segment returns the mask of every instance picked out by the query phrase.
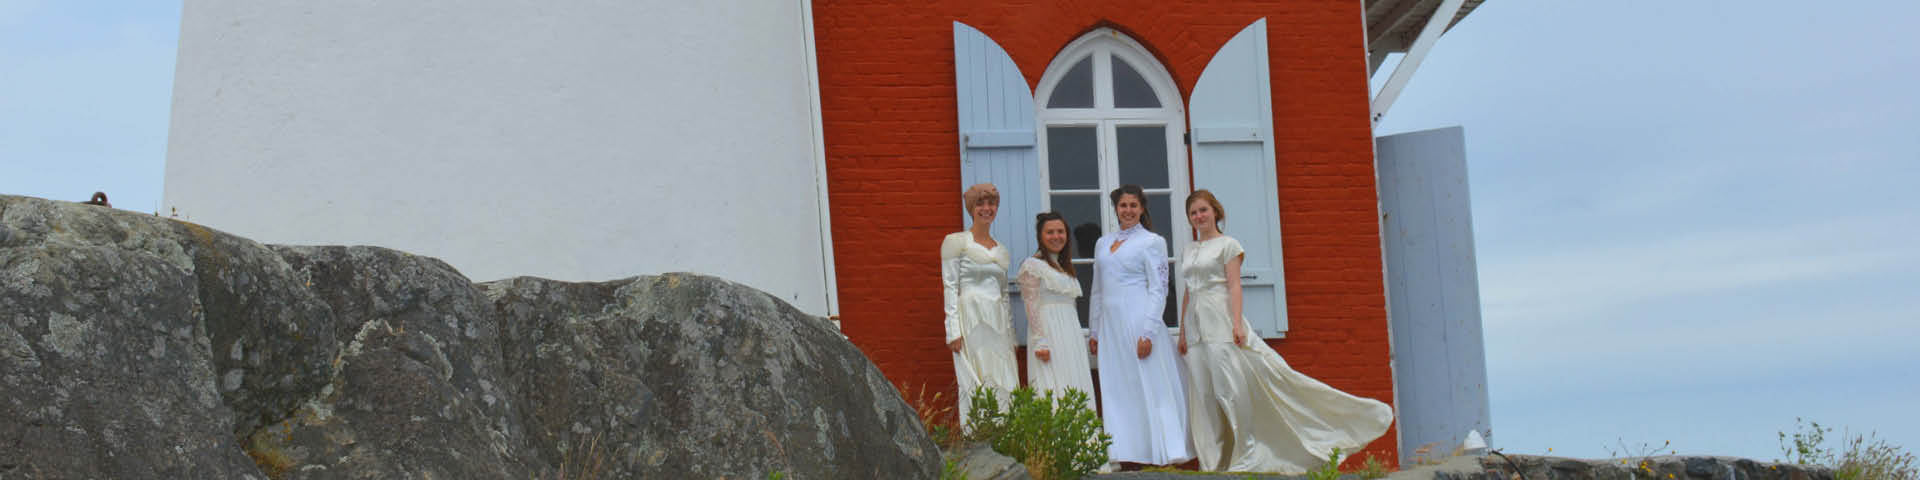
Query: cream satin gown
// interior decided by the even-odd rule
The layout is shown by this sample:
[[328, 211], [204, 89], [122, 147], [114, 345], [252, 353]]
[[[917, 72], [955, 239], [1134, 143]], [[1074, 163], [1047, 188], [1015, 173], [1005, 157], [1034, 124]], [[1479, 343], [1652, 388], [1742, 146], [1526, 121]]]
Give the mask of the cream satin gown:
[[1194, 451], [1203, 469], [1215, 471], [1302, 473], [1323, 466], [1334, 447], [1350, 454], [1383, 434], [1394, 419], [1391, 407], [1379, 401], [1349, 395], [1292, 369], [1265, 342], [1250, 336], [1246, 345], [1235, 345], [1229, 316], [1225, 264], [1245, 252], [1237, 240], [1224, 236], [1188, 245], [1179, 259], [1179, 273], [1188, 290], [1188, 310], [1183, 325], [1189, 347], [1185, 363], [1188, 374], [1187, 400]]
[[1019, 380], [1012, 336], [1009, 301], [1005, 294], [1006, 276], [1010, 261], [1003, 244], [989, 249], [974, 241], [971, 233], [963, 231], [946, 236], [941, 247], [941, 265], [945, 316], [946, 342], [950, 344], [955, 339], [964, 339], [961, 351], [952, 354], [958, 386], [957, 407], [961, 424], [965, 425], [975, 387], [986, 386], [995, 390], [1004, 409], [1009, 391], [1018, 387]]
[[[1092, 408], [1095, 392], [1090, 371], [1086, 340], [1082, 332], [1075, 301], [1083, 294], [1077, 278], [1051, 267], [1045, 260], [1030, 257], [1023, 261], [1015, 281], [1019, 286], [1028, 324], [1028, 347], [1027, 362], [1028, 384], [1038, 393], [1053, 392], [1055, 399], [1062, 398], [1070, 388], [1087, 394], [1087, 407]], [[1039, 349], [1049, 349], [1049, 361], [1040, 361], [1034, 352]]]

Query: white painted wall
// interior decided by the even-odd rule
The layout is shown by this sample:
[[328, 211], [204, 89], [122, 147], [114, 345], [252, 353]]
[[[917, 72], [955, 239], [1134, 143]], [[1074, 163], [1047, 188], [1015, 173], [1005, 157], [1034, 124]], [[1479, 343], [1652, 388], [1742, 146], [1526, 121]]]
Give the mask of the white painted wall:
[[185, 219], [269, 243], [380, 245], [444, 259], [479, 282], [524, 274], [568, 280], [602, 280], [669, 271], [692, 271], [721, 276], [771, 292], [813, 314], [831, 313], [831, 267], [811, 58], [809, 12], [804, 1], [618, 1], [412, 0], [403, 2], [259, 0], [185, 0], [163, 202]]

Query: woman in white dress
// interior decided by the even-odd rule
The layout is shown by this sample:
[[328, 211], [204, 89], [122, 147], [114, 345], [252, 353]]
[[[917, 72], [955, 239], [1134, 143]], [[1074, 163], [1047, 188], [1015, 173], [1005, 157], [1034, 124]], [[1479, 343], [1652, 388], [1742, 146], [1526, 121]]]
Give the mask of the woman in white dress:
[[994, 185], [983, 183], [969, 187], [962, 196], [972, 223], [968, 230], [947, 235], [941, 244], [941, 267], [944, 302], [946, 341], [952, 353], [959, 393], [957, 401], [960, 422], [965, 426], [972, 396], [976, 387], [985, 386], [996, 391], [1005, 405], [1005, 397], [1019, 382], [1012, 338], [1009, 302], [1004, 293], [1010, 260], [1006, 249], [990, 236], [991, 224], [996, 215], [999, 197]]
[[1334, 448], [1350, 454], [1383, 434], [1394, 418], [1390, 407], [1380, 401], [1352, 396], [1295, 371], [1263, 341], [1252, 337], [1242, 311], [1241, 268], [1245, 253], [1238, 241], [1223, 234], [1218, 226], [1227, 216], [1216, 198], [1207, 190], [1198, 190], [1187, 199], [1187, 215], [1199, 240], [1185, 248], [1179, 259], [1179, 272], [1186, 288], [1178, 349], [1185, 355], [1188, 378], [1187, 398], [1194, 449], [1202, 469], [1218, 471], [1301, 473], [1323, 466]]
[[[1149, 230], [1144, 206], [1145, 196], [1139, 186], [1127, 185], [1113, 191], [1110, 196], [1121, 230], [1104, 235], [1096, 242], [1093, 289], [1090, 300], [1090, 350], [1097, 355], [1103, 421], [1106, 431], [1112, 436], [1111, 459], [1117, 462], [1159, 465], [1182, 463], [1190, 459], [1187, 425], [1187, 410], [1179, 366], [1162, 316], [1167, 290], [1166, 240]], [[1108, 346], [1107, 354], [1099, 354], [1102, 343]]]
[[1028, 384], [1038, 392], [1050, 392], [1058, 399], [1063, 398], [1068, 390], [1078, 390], [1087, 395], [1087, 406], [1091, 409], [1094, 392], [1088, 359], [1075, 302], [1082, 292], [1072, 264], [1071, 239], [1066, 220], [1059, 213], [1050, 211], [1037, 214], [1035, 228], [1041, 251], [1023, 262], [1015, 282], [1019, 285], [1028, 323]]

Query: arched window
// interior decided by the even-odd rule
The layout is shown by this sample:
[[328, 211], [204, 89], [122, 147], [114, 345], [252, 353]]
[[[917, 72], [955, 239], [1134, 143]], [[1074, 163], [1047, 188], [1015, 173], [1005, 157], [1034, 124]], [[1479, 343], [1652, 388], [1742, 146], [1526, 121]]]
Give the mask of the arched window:
[[[1169, 262], [1189, 242], [1189, 229], [1179, 204], [1189, 194], [1183, 103], [1169, 73], [1141, 45], [1117, 31], [1102, 27], [1072, 42], [1050, 64], [1039, 82], [1035, 98], [1044, 206], [1060, 212], [1074, 224], [1076, 264], [1083, 287], [1091, 289], [1093, 244], [1102, 233], [1117, 230], [1118, 224], [1105, 194], [1123, 184], [1140, 184], [1147, 194], [1146, 206], [1154, 231], [1168, 240]], [[1165, 320], [1169, 327], [1176, 324], [1178, 289], [1171, 277]], [[1081, 319], [1087, 319], [1087, 297], [1080, 300]]]

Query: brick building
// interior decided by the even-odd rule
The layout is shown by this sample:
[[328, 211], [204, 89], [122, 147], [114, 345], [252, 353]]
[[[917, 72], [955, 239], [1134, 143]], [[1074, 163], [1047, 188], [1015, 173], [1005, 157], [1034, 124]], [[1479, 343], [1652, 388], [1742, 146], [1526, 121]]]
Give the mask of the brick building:
[[[937, 245], [943, 235], [965, 228], [958, 192], [980, 180], [997, 183], [1004, 198], [994, 232], [1016, 258], [1033, 253], [1032, 215], [1048, 208], [1066, 214], [1084, 244], [1116, 226], [1102, 193], [1126, 182], [1147, 187], [1149, 213], [1175, 253], [1191, 239], [1179, 207], [1193, 189], [1213, 189], [1233, 214], [1225, 229], [1248, 246], [1247, 314], [1259, 334], [1297, 369], [1342, 390], [1396, 405], [1396, 428], [1365, 451], [1395, 462], [1422, 444], [1456, 444], [1468, 428], [1489, 436], [1459, 133], [1378, 139], [1373, 125], [1439, 34], [1469, 14], [1481, 0], [770, 1], [757, 3], [622, 2], [583, 4], [434, 0], [393, 4], [188, 0], [184, 11], [166, 178], [167, 207], [189, 219], [272, 243], [375, 243], [442, 258], [480, 281], [519, 273], [585, 281], [680, 269], [716, 274], [760, 288], [815, 314], [839, 316], [844, 333], [900, 386], [951, 389], [953, 370], [943, 343]], [[1470, 319], [1471, 332], [1432, 354], [1422, 330]], [[1407, 53], [1377, 96], [1368, 83], [1391, 53]], [[1455, 163], [1436, 172], [1406, 159], [1437, 153]], [[1431, 208], [1436, 191], [1458, 188], [1458, 205]]]
[[[964, 224], [957, 193], [965, 184], [992, 180], [1004, 195], [994, 234], [1017, 257], [1034, 253], [1032, 215], [1046, 208], [1066, 212], [1081, 246], [1116, 225], [1102, 195], [1074, 195], [1075, 190], [1107, 191], [1121, 183], [1145, 183], [1151, 213], [1175, 254], [1190, 238], [1180, 206], [1192, 189], [1213, 189], [1233, 213], [1227, 231], [1249, 245], [1248, 272], [1267, 267], [1264, 295], [1249, 279], [1248, 315], [1261, 335], [1297, 369], [1349, 393], [1395, 403], [1369, 85], [1368, 24], [1425, 19], [1384, 17], [1387, 9], [1433, 9], [1439, 2], [1142, 1], [1138, 2], [939, 2], [903, 9], [885, 2], [819, 2], [814, 10], [828, 181], [843, 332], [903, 385], [951, 386], [953, 373], [942, 340], [937, 242]], [[1065, 178], [1056, 163], [1079, 165], [1089, 136], [1104, 174], [1098, 179]], [[1093, 103], [1074, 91], [1075, 67], [1091, 60]], [[1393, 431], [1362, 452], [1400, 459]], [[1243, 154], [1270, 162], [1265, 169], [1233, 164]], [[1276, 218], [1260, 219], [1260, 208], [1276, 206]], [[1212, 138], [1251, 135], [1251, 143]], [[1234, 105], [1205, 104], [1212, 95]], [[1264, 100], [1246, 86], [1269, 90]], [[987, 139], [1011, 132], [1016, 140]], [[1278, 252], [1279, 262], [1257, 257]]]

